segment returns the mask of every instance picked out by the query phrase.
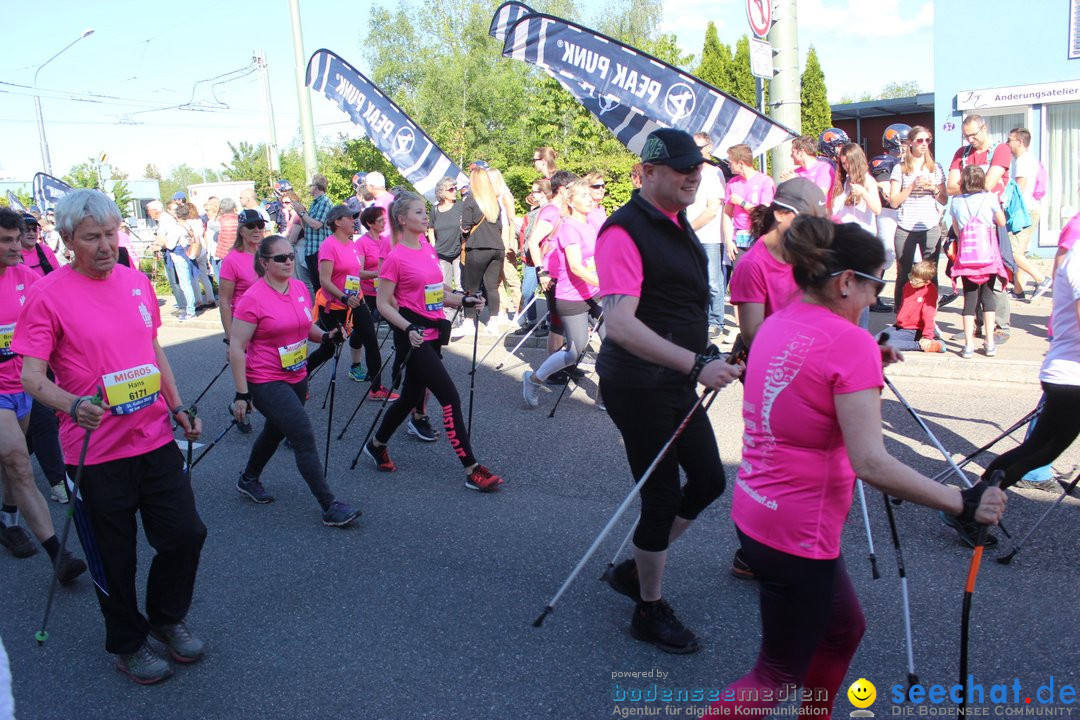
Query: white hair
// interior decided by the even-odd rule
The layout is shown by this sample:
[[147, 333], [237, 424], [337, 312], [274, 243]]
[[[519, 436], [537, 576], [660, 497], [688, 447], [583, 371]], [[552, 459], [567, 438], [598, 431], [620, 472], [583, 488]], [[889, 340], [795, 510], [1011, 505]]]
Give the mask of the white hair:
[[369, 186], [380, 188], [386, 188], [386, 183], [384, 175], [380, 172], [374, 171], [367, 174], [365, 181]]
[[153, 210], [164, 211], [164, 206], [162, 202], [158, 200], [152, 200], [151, 202], [147, 203], [146, 208], [148, 212]]

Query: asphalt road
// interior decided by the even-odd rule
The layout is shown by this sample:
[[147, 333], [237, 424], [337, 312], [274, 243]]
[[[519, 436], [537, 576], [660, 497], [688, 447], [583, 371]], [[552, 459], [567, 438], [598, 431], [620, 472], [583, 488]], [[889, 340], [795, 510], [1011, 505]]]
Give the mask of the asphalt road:
[[[113, 669], [91, 585], [86, 577], [58, 594], [45, 647], [35, 644], [49, 582], [43, 552], [25, 561], [2, 555], [0, 633], [11, 659], [18, 718], [37, 718], [602, 718], [636, 707], [688, 718], [702, 703], [616, 703], [625, 688], [718, 688], [738, 678], [753, 664], [759, 639], [756, 586], [727, 574], [736, 539], [729, 517], [729, 490], [673, 548], [664, 591], [683, 621], [699, 633], [704, 649], [696, 655], [673, 657], [629, 637], [631, 602], [597, 580], [633, 520], [625, 517], [540, 629], [531, 625], [632, 485], [619, 438], [610, 420], [579, 390], [564, 400], [554, 420], [547, 417], [556, 396], [545, 393], [537, 410], [525, 410], [520, 393], [521, 367], [494, 373], [497, 350], [477, 376], [474, 444], [478, 458], [507, 479], [504, 490], [491, 496], [469, 492], [446, 440], [425, 445], [400, 430], [389, 446], [399, 471], [380, 474], [367, 462], [348, 467], [377, 409], [366, 404], [344, 441], [332, 444], [329, 478], [337, 494], [364, 507], [361, 522], [347, 529], [326, 528], [288, 450], [280, 448], [263, 479], [278, 501], [257, 507], [233, 489], [254, 437], [230, 432], [193, 473], [200, 513], [209, 529], [189, 624], [208, 644], [208, 657], [157, 687], [138, 687]], [[979, 684], [1021, 684], [1018, 708], [1053, 676], [1056, 691], [1080, 681], [1080, 648], [1072, 612], [1080, 569], [1075, 534], [1080, 502], [1068, 498], [1009, 566], [984, 561], [973, 612], [971, 668]], [[896, 509], [910, 583], [917, 674], [924, 684], [957, 682], [960, 603], [970, 554], [930, 510], [906, 504]], [[877, 716], [898, 714], [889, 697], [906, 676], [899, 584], [880, 494], [869, 493], [870, 516], [882, 579], [872, 580], [858, 504], [854, 508], [843, 538], [846, 556], [869, 626], [844, 686], [863, 676], [878, 687]], [[898, 376], [897, 386], [926, 418], [943, 444], [960, 458], [1032, 409], [1040, 391], [1032, 384], [942, 382]], [[220, 336], [186, 328], [163, 333], [185, 398], [193, 399], [225, 361]], [[920, 471], [932, 474], [946, 467], [942, 458], [887, 390], [883, 405], [889, 450]], [[710, 412], [730, 479], [739, 452], [741, 389], [724, 390]], [[1055, 497], [1038, 490], [1012, 491], [1006, 525], [1019, 538]], [[234, 390], [226, 374], [199, 405], [208, 441], [228, 423], [224, 409]], [[335, 437], [362, 394], [341, 367], [333, 426]], [[469, 344], [459, 340], [446, 358], [467, 404]], [[319, 409], [330, 375], [326, 369], [314, 380], [309, 408], [322, 444], [329, 413]], [[1080, 447], [1073, 445], [1057, 466], [1080, 462]], [[614, 679], [614, 673], [651, 672], [662, 676]], [[834, 716], [846, 717], [852, 706], [840, 698]], [[145, 574], [151, 549], [143, 542], [140, 569]], [[58, 529], [64, 518], [61, 506], [50, 504]], [[908, 707], [950, 711], [950, 704]], [[535, 366], [543, 355], [531, 349], [526, 356]]]

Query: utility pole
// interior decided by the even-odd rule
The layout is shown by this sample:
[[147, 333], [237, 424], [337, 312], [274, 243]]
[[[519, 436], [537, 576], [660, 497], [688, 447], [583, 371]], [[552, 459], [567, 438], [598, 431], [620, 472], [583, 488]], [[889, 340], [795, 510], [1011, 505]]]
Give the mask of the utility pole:
[[[775, 7], [776, 20], [768, 34], [768, 39], [776, 54], [774, 65], [776, 73], [770, 84], [771, 117], [778, 122], [801, 133], [801, 83], [799, 64], [796, 0], [776, 0]], [[784, 143], [771, 151], [771, 168], [774, 179], [794, 167], [790, 157], [790, 144]]]
[[269, 141], [267, 145], [268, 165], [271, 175], [270, 182], [271, 186], [274, 180], [280, 171], [278, 145], [276, 131], [265, 52], [261, 50], [256, 50], [253, 55], [253, 61], [259, 69], [263, 86], [263, 102], [268, 121]]
[[317, 170], [316, 147], [310, 97], [305, 78], [307, 62], [303, 46], [301, 23], [299, 8], [299, 0], [289, 0], [294, 52], [295, 73], [297, 93], [299, 103], [306, 181], [309, 185]]

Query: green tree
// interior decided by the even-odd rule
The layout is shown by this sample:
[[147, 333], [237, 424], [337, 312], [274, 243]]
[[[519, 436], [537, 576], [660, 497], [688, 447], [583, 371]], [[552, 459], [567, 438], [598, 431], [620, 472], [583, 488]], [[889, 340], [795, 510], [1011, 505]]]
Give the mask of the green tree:
[[918, 82], [913, 80], [898, 82], [893, 81], [886, 83], [876, 99], [883, 99], [902, 98], [915, 96], [921, 92]]
[[190, 185], [206, 182], [205, 175], [184, 163], [173, 167], [168, 176], [158, 182], [163, 200], [170, 200], [177, 191], [187, 192]]
[[134, 214], [130, 206], [133, 198], [125, 180], [121, 179], [114, 179], [111, 183], [111, 193], [115, 203], [124, 217]]
[[801, 124], [803, 134], [816, 137], [823, 131], [832, 126], [831, 109], [828, 101], [824, 74], [821, 68], [815, 48], [811, 46], [808, 53], [805, 67], [801, 77]]
[[715, 24], [710, 20], [706, 30], [704, 45], [701, 56], [701, 60], [695, 72], [697, 77], [724, 92], [730, 93], [733, 84], [732, 75], [733, 56], [730, 46], [720, 42]]
[[[228, 164], [222, 163], [222, 171], [223, 179], [236, 181], [241, 180], [247, 180], [254, 181], [257, 197], [263, 197], [269, 195], [271, 191], [271, 174], [265, 144], [253, 145], [245, 140], [235, 144], [229, 142], [228, 146], [232, 156]], [[163, 182], [162, 193], [166, 194]], [[201, 177], [197, 182], [205, 182]], [[304, 182], [300, 180], [301, 187]]]
[[97, 158], [91, 157], [85, 161], [74, 166], [61, 179], [66, 183], [74, 188], [100, 189], [99, 162]]
[[744, 35], [737, 40], [735, 52], [730, 66], [731, 84], [725, 91], [732, 96], [751, 107], [757, 107], [756, 88], [756, 80], [750, 70], [750, 62], [749, 39], [748, 35]]
[[144, 172], [144, 177], [147, 179], [158, 180], [158, 181], [162, 180], [162, 176], [161, 172], [156, 165], [152, 163], [148, 163], [145, 167]]

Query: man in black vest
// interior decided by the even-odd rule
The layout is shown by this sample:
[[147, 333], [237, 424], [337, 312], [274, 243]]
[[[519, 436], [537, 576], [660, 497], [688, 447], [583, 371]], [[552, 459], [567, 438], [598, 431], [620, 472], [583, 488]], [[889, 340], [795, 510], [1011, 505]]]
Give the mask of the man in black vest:
[[[597, 361], [601, 390], [610, 416], [622, 434], [632, 473], [639, 480], [697, 401], [697, 384], [718, 390], [740, 377], [743, 367], [715, 361], [707, 351], [709, 291], [707, 259], [684, 212], [693, 203], [701, 178], [702, 154], [689, 133], [662, 128], [648, 135], [642, 154], [642, 188], [602, 226], [595, 255], [607, 333]], [[668, 544], [684, 532], [698, 515], [725, 490], [725, 477], [712, 427], [704, 410], [699, 406], [674, 444], [641, 489], [641, 515], [634, 536], [634, 558], [619, 564], [607, 576], [613, 588], [637, 601], [630, 626], [633, 636], [672, 653], [690, 653], [700, 649], [696, 635], [679, 621], [661, 593]], [[680, 465], [688, 478], [684, 487], [679, 484]]]

